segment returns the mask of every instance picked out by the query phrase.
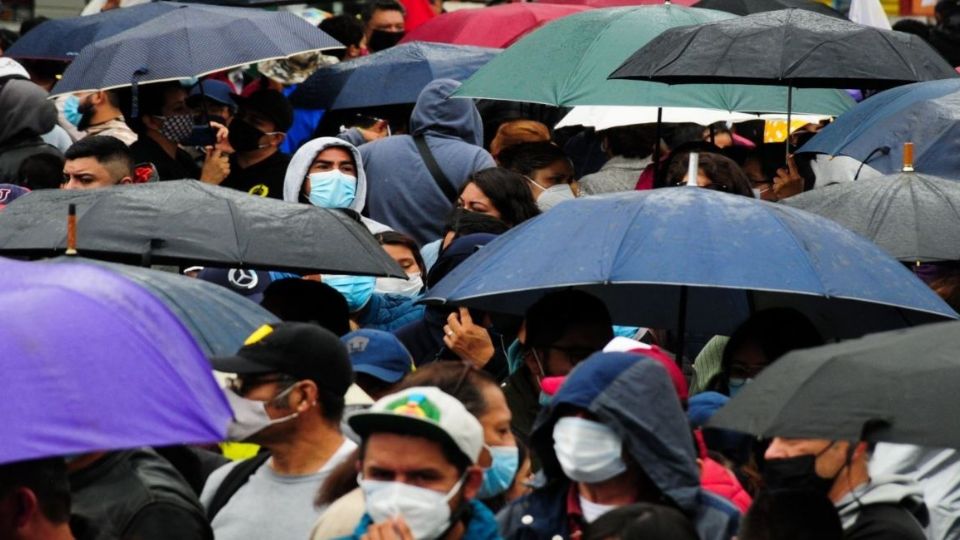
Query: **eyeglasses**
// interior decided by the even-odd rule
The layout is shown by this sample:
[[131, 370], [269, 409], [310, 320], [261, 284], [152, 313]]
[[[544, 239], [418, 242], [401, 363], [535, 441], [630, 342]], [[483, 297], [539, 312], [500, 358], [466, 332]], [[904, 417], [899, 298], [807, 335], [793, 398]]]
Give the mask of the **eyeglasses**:
[[261, 375], [249, 375], [232, 377], [227, 380], [227, 387], [238, 395], [243, 396], [255, 388], [266, 384], [277, 383], [294, 383], [298, 380], [288, 375], [278, 374], [265, 374]]

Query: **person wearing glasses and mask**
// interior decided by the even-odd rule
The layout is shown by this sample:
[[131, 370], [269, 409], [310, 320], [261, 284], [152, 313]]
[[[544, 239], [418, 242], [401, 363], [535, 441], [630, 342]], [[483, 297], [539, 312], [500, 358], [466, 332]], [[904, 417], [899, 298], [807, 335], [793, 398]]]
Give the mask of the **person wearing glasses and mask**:
[[336, 466], [351, 455], [357, 446], [341, 434], [340, 423], [345, 404], [344, 396], [351, 384], [353, 374], [347, 350], [336, 335], [316, 325], [289, 322], [262, 326], [249, 337], [236, 356], [211, 359], [215, 370], [238, 374], [225, 392], [234, 412], [234, 419], [227, 431], [229, 440], [257, 443], [265, 450], [253, 458], [228, 464], [213, 472], [208, 479], [200, 498], [218, 540], [257, 538], [306, 538], [322, 508], [313, 507], [314, 495]]

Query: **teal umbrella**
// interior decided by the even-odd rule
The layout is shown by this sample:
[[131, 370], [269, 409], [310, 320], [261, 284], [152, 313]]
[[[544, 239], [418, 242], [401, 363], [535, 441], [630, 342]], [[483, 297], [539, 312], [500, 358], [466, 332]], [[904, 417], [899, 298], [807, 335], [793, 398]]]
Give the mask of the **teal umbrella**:
[[[668, 28], [703, 23], [736, 17], [728, 13], [666, 4], [589, 10], [556, 20], [518, 41], [476, 72], [457, 92], [457, 96], [540, 103], [557, 106], [608, 105], [709, 108], [730, 111], [766, 113], [781, 113], [787, 110], [787, 88], [724, 84], [669, 86], [665, 84], [643, 81], [609, 80], [608, 76], [636, 50]], [[839, 115], [851, 107], [854, 102], [841, 91], [826, 89], [794, 89], [792, 110], [797, 113]]]

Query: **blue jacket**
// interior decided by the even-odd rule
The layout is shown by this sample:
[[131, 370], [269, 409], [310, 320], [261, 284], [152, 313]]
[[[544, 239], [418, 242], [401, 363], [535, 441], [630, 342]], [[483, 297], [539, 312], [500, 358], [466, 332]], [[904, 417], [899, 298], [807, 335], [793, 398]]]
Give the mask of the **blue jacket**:
[[[409, 135], [396, 135], [370, 142], [359, 147], [368, 180], [367, 211], [370, 217], [412, 237], [421, 245], [441, 237], [444, 222], [453, 205], [436, 183], [417, 151], [413, 137]], [[448, 79], [438, 79], [426, 86], [420, 95], [411, 116], [410, 127], [411, 135], [423, 135], [434, 157], [455, 191], [459, 190], [470, 175], [477, 171], [495, 166], [495, 162], [489, 153], [482, 148], [483, 134], [481, 117], [471, 99], [449, 98], [450, 94], [460, 86], [458, 82]]]
[[357, 321], [360, 327], [385, 331], [389, 332], [423, 318], [425, 306], [415, 304], [417, 299], [393, 294], [379, 294], [375, 293], [363, 309]]
[[667, 501], [685, 513], [696, 528], [702, 540], [726, 540], [733, 537], [739, 525], [739, 512], [731, 503], [701, 489], [693, 438], [678, 398], [665, 369], [645, 356], [629, 353], [597, 353], [578, 365], [566, 379], [560, 389], [538, 416], [531, 437], [532, 450], [540, 456], [548, 484], [502, 510], [498, 517], [504, 539], [552, 539], [556, 535], [569, 538], [566, 496], [570, 480], [565, 477], [553, 448], [552, 430], [560, 416], [557, 411], [574, 407], [588, 411], [600, 422], [614, 430], [623, 440], [625, 450], [659, 489]]
[[[498, 531], [497, 522], [492, 512], [483, 504], [475, 499], [469, 502], [472, 511], [472, 515], [467, 525], [463, 540], [499, 540], [501, 537]], [[350, 539], [355, 540], [359, 540], [367, 531], [372, 522], [370, 516], [365, 514], [358, 525]]]

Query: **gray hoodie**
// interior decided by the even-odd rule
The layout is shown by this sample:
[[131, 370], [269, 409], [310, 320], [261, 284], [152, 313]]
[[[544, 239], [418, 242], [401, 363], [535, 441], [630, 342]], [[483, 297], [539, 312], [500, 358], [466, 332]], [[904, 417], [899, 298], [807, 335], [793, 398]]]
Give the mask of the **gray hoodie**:
[[[894, 507], [899, 507], [906, 511], [899, 521], [910, 527], [911, 522], [915, 522], [914, 537], [924, 538], [923, 529], [929, 521], [928, 514], [923, 498], [923, 491], [916, 481], [906, 475], [890, 475], [888, 476], [871, 478], [870, 482], [859, 486], [835, 504], [845, 531], [849, 534], [854, 527], [865, 525], [858, 522], [866, 507], [884, 505], [890, 506], [892, 511], [896, 511]], [[908, 535], [909, 531], [897, 533], [898, 537], [907, 540], [913, 537]]]
[[57, 112], [53, 103], [47, 100], [47, 92], [31, 81], [19, 79], [11, 79], [2, 84], [0, 91], [0, 183], [18, 183], [17, 173], [21, 162], [29, 156], [40, 153], [60, 155], [57, 149], [43, 142], [40, 136], [52, 130], [57, 120]]

